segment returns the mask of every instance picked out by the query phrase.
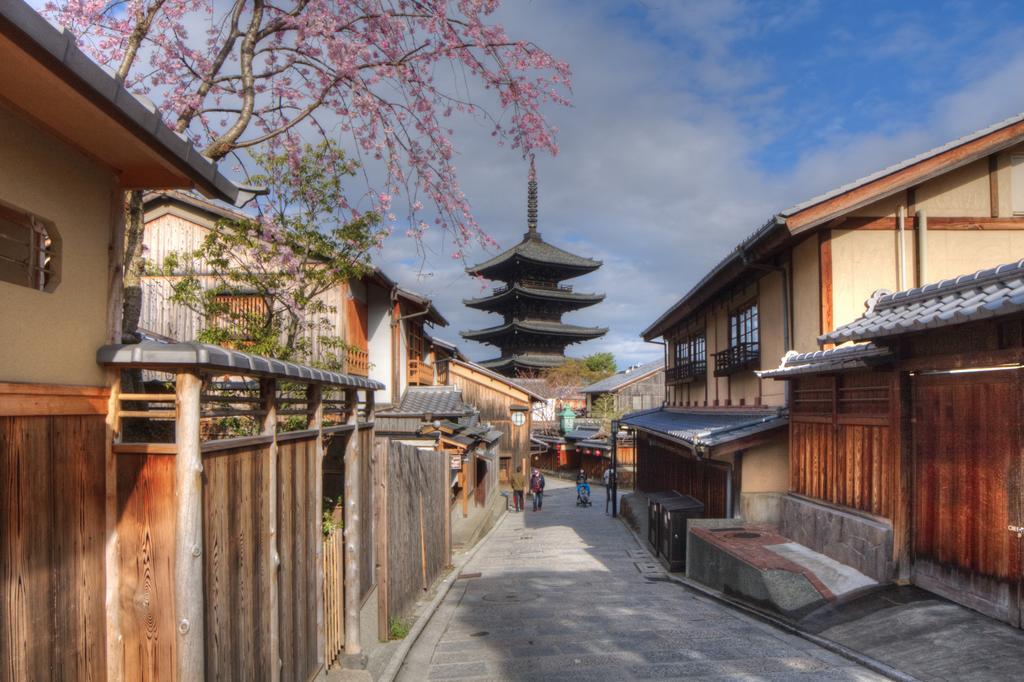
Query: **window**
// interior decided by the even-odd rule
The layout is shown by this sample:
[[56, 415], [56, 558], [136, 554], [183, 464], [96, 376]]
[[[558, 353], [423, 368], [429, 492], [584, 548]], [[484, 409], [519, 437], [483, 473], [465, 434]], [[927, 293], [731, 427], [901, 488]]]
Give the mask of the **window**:
[[748, 345], [756, 346], [758, 342], [758, 309], [756, 303], [733, 312], [730, 316], [730, 347], [738, 347]]
[[697, 334], [674, 342], [674, 365], [668, 369], [668, 380], [683, 380], [695, 378], [703, 375], [706, 371], [706, 346], [704, 334]]
[[729, 348], [725, 350], [715, 354], [715, 376], [725, 376], [756, 367], [759, 362], [759, 324], [757, 303], [751, 303], [732, 312], [729, 318]]
[[61, 241], [54, 225], [31, 214], [0, 205], [0, 281], [44, 292], [53, 292], [60, 280], [60, 263]]

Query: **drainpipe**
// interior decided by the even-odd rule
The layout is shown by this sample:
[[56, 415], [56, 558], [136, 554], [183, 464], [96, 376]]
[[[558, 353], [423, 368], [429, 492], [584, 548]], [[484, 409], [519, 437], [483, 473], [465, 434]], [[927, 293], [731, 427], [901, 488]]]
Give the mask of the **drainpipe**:
[[905, 242], [905, 216], [906, 208], [901, 204], [898, 209], [897, 224], [897, 235], [898, 273], [898, 290], [903, 291], [907, 289], [906, 282], [906, 265]]
[[922, 210], [917, 212], [917, 280], [918, 286], [923, 286], [928, 282], [927, 257], [928, 253], [927, 246], [927, 237], [928, 229], [926, 212]]
[[[668, 365], [668, 349], [666, 341], [648, 340], [644, 340], [648, 343], [662, 345], [664, 349], [663, 356], [664, 358], [665, 368], [667, 371]], [[667, 406], [669, 402], [668, 397], [668, 392], [669, 388], [666, 381], [663, 388], [663, 400], [662, 407]]]

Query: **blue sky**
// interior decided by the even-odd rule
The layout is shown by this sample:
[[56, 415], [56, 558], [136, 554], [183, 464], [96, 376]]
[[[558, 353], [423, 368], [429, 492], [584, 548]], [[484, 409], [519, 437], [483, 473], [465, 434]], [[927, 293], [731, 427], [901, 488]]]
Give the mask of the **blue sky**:
[[[569, 348], [572, 355], [611, 350], [622, 365], [658, 358], [662, 347], [643, 342], [638, 335], [736, 245], [776, 211], [1024, 110], [1024, 2], [787, 0], [505, 0], [496, 17], [513, 37], [532, 40], [571, 64], [574, 72], [573, 107], [550, 109], [550, 118], [559, 128], [560, 155], [538, 157], [541, 233], [552, 243], [604, 262], [602, 269], [572, 282], [578, 289], [607, 293], [604, 303], [566, 317], [567, 322], [610, 327], [606, 338]], [[489, 124], [466, 119], [455, 123], [456, 165], [480, 226], [506, 249], [518, 242], [526, 228], [526, 161], [514, 151], [494, 145]], [[497, 324], [497, 317], [464, 308], [462, 299], [481, 295], [481, 285], [467, 276], [443, 234], [429, 233], [421, 244], [409, 239], [400, 224], [376, 260], [404, 285], [431, 297], [452, 324], [435, 334], [460, 345], [474, 360], [493, 357], [495, 349], [461, 340], [457, 332]], [[495, 253], [476, 248], [466, 254], [468, 264], [484, 261]], [[472, 95], [487, 107], [486, 92]]]
[[[574, 70], [574, 108], [551, 112], [560, 130], [560, 156], [539, 158], [541, 232], [549, 241], [606, 262], [602, 270], [573, 282], [578, 288], [608, 293], [605, 303], [567, 317], [565, 321], [611, 327], [607, 338], [570, 348], [571, 355], [610, 350], [622, 365], [657, 358], [661, 347], [640, 341], [638, 334], [746, 236], [775, 211], [1024, 110], [1024, 2], [788, 2], [636, 0], [506, 2], [500, 16], [514, 36], [528, 37], [570, 62]], [[463, 182], [482, 226], [506, 248], [518, 241], [525, 227], [525, 163], [510, 151], [495, 149], [485, 131], [468, 124], [457, 130]], [[458, 330], [494, 325], [496, 318], [463, 308], [461, 298], [478, 295], [480, 286], [466, 278], [435, 236], [426, 245], [437, 252], [424, 263], [411, 257], [415, 250], [404, 238], [392, 238], [381, 259], [407, 285], [434, 296], [453, 326], [436, 334], [458, 342]], [[462, 341], [471, 358], [487, 359], [494, 349]], [[477, 248], [467, 259], [475, 263], [490, 255]]]

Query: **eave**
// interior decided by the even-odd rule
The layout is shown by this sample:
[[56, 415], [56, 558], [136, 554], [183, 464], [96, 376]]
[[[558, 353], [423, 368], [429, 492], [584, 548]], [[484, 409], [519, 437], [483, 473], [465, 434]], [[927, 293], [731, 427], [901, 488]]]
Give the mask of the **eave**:
[[598, 327], [580, 327], [572, 325], [546, 326], [538, 327], [522, 322], [514, 322], [480, 330], [466, 331], [461, 332], [461, 336], [468, 340], [481, 341], [498, 338], [512, 334], [519, 334], [540, 337], [550, 337], [554, 336], [572, 340], [570, 342], [594, 339], [607, 334], [608, 328]]
[[590, 294], [560, 291], [514, 285], [496, 294], [473, 299], [463, 299], [463, 304], [471, 308], [487, 310], [491, 307], [515, 300], [516, 296], [556, 304], [561, 304], [568, 309], [577, 309], [592, 306], [606, 299], [604, 294]]

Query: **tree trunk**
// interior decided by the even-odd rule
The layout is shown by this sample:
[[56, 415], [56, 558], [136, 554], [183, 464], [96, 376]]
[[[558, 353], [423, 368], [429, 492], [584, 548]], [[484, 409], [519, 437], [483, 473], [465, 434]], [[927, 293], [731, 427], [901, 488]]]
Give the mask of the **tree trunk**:
[[143, 246], [144, 228], [143, 190], [128, 191], [127, 216], [125, 233], [124, 302], [122, 328], [124, 342], [134, 344], [137, 340], [136, 333], [139, 327], [142, 303], [141, 279], [144, 272]]

